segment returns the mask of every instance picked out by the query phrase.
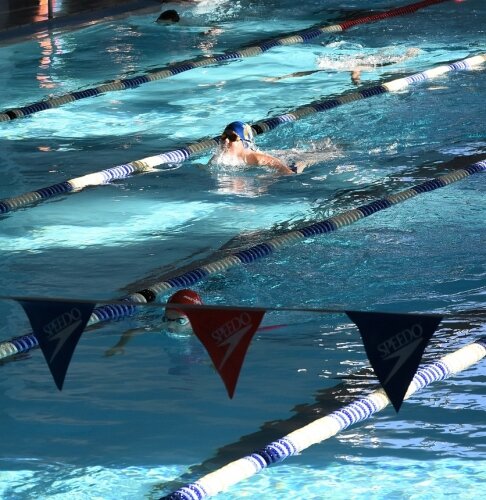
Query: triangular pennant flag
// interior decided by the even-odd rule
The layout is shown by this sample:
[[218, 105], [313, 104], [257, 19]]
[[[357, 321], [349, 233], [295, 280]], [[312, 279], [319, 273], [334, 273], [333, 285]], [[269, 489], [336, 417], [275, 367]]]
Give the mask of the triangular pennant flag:
[[194, 332], [206, 349], [216, 369], [220, 375], [226, 387], [229, 397], [232, 398], [246, 353], [250, 343], [263, 318], [265, 311], [259, 311], [236, 309], [210, 309], [202, 307], [195, 309], [188, 309], [184, 311], [189, 318]]
[[357, 325], [362, 337], [366, 353], [373, 369], [392, 404], [398, 413], [409, 385], [415, 374], [420, 363], [424, 351], [442, 318], [437, 316], [427, 315], [401, 314], [345, 311], [349, 318]]
[[58, 389], [62, 390], [66, 373], [76, 346], [94, 308], [94, 303], [79, 303], [71, 302], [27, 300], [23, 299], [18, 301], [25, 310]]

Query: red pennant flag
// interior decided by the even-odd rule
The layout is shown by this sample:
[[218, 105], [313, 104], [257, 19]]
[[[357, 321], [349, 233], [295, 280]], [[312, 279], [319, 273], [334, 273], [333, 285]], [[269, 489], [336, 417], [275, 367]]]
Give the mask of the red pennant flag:
[[202, 307], [195, 309], [187, 309], [183, 312], [188, 316], [194, 332], [206, 349], [216, 369], [220, 375], [226, 387], [229, 397], [232, 398], [244, 359], [250, 343], [263, 318], [265, 311], [260, 311], [236, 309], [210, 309]]
[[66, 373], [76, 346], [94, 308], [95, 303], [80, 303], [56, 301], [42, 301], [25, 299], [18, 301], [24, 309], [27, 315], [58, 389], [62, 390]]
[[361, 334], [366, 353], [372, 367], [394, 408], [398, 412], [410, 383], [414, 376], [420, 363], [424, 351], [442, 318], [434, 315], [400, 314], [350, 311], [345, 311], [348, 316], [357, 326]]

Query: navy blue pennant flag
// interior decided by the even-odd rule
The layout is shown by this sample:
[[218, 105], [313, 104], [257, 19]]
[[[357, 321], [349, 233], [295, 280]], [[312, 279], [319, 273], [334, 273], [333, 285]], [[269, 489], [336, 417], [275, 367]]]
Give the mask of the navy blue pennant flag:
[[388, 397], [398, 413], [408, 388], [418, 368], [424, 351], [442, 318], [438, 316], [426, 315], [382, 313], [367, 312], [345, 311], [348, 316], [357, 326], [361, 335], [367, 356], [373, 369]]
[[58, 389], [62, 390], [66, 373], [76, 346], [94, 308], [95, 303], [83, 303], [52, 301], [24, 300], [17, 300], [24, 309], [28, 317], [34, 332]]

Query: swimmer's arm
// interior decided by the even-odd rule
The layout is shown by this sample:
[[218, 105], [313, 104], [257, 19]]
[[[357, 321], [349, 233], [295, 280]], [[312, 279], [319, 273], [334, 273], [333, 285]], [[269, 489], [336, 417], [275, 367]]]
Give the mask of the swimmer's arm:
[[218, 159], [220, 153], [215, 153], [210, 159], [207, 165], [209, 166], [215, 163], [217, 163], [217, 159]]
[[215, 26], [214, 26], [199, 34], [202, 36], [219, 35], [224, 31], [221, 27]]
[[276, 77], [268, 77], [264, 78], [264, 81], [277, 81], [282, 79], [300, 77], [307, 76], [323, 70], [319, 69], [317, 70], [313, 70], [297, 72]]
[[270, 167], [285, 175], [293, 175], [294, 171], [289, 168], [286, 164], [277, 158], [265, 153], [257, 152], [253, 152], [248, 159], [249, 163], [257, 165], [262, 166]]
[[144, 331], [144, 328], [134, 328], [136, 329], [131, 329], [124, 332], [121, 337], [117, 344], [105, 351], [105, 357], [112, 356], [118, 354], [124, 354], [124, 348], [129, 341], [130, 341], [133, 336]]
[[276, 169], [282, 173], [286, 175], [296, 174], [301, 173], [304, 169], [310, 165], [308, 162], [300, 160], [295, 161], [290, 164], [285, 163], [273, 156], [269, 155], [265, 153], [257, 153], [263, 155], [264, 157], [263, 163], [259, 163], [259, 165], [272, 167]]

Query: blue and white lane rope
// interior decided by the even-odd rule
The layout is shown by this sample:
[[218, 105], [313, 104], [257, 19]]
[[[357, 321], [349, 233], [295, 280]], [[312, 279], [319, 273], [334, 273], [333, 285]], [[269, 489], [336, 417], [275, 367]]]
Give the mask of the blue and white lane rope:
[[[220, 136], [208, 139], [204, 139], [176, 150], [170, 151], [98, 172], [92, 173], [20, 195], [0, 200], [0, 215], [41, 202], [56, 196], [80, 191], [88, 186], [103, 185], [115, 180], [126, 178], [133, 174], [152, 171], [156, 167], [166, 164], [179, 163], [218, 146]], [[259, 121], [251, 126], [255, 135], [267, 132], [282, 124], [299, 120], [313, 114], [327, 111], [341, 105], [389, 92], [400, 91], [412, 84], [419, 83], [435, 77], [441, 76], [449, 72], [475, 69], [486, 61], [486, 54], [481, 54], [448, 64], [440, 66], [402, 78], [354, 92], [335, 98], [322, 100], [299, 107], [287, 113]]]
[[55, 108], [78, 100], [96, 96], [104, 93], [136, 88], [143, 84], [173, 76], [192, 69], [255, 56], [265, 52], [276, 46], [290, 45], [307, 42], [324, 34], [343, 31], [360, 24], [364, 24], [402, 15], [410, 14], [420, 9], [450, 0], [425, 0], [416, 3], [396, 8], [383, 12], [329, 26], [321, 26], [309, 28], [281, 37], [265, 41], [255, 45], [211, 57], [202, 57], [195, 59], [183, 61], [134, 77], [109, 81], [99, 86], [54, 97], [27, 105], [23, 107], [6, 110], [0, 114], [0, 122], [9, 121], [42, 111]]
[[[262, 449], [233, 462], [162, 498], [161, 500], [201, 500], [227, 490], [233, 485], [254, 475], [272, 464], [283, 461], [288, 457], [299, 453], [312, 445], [319, 443], [337, 434], [350, 426], [366, 419], [385, 408], [390, 403], [383, 389], [378, 389], [367, 396], [363, 397], [348, 405], [295, 431], [280, 439], [269, 444]], [[486, 336], [436, 361], [419, 368], [411, 382], [404, 399], [408, 399], [413, 394], [434, 382], [443, 380], [466, 369], [481, 360], [486, 354]]]
[[[270, 255], [284, 247], [307, 238], [329, 233], [385, 209], [421, 194], [441, 188], [480, 172], [486, 172], [486, 159], [467, 167], [417, 185], [405, 190], [374, 201], [297, 230], [290, 230], [259, 244], [244, 250], [236, 252], [225, 257], [189, 271], [165, 281], [154, 284], [143, 290], [131, 294], [121, 299], [128, 303], [106, 305], [95, 308], [86, 326], [90, 326], [101, 322], [120, 319], [135, 314], [137, 308], [136, 304], [150, 303], [160, 301], [164, 293], [175, 288], [186, 288], [194, 285], [208, 276], [222, 272], [236, 265], [251, 263], [259, 259]], [[37, 337], [33, 333], [0, 342], [0, 360], [38, 347]]]

